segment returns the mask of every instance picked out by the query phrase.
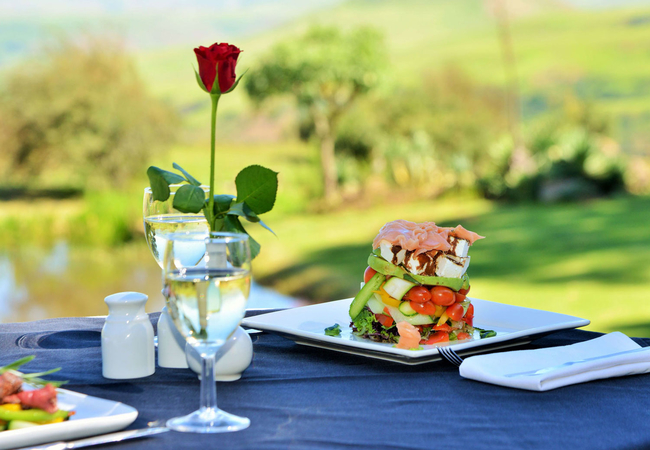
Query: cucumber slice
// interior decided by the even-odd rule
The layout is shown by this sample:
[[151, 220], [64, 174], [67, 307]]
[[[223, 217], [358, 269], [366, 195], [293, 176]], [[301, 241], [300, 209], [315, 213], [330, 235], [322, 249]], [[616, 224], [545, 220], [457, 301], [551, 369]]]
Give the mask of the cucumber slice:
[[397, 307], [387, 306], [388, 309], [395, 322], [402, 322], [402, 321], [410, 323], [413, 325], [425, 325], [433, 323], [433, 319], [429, 316], [420, 314], [416, 314], [415, 316], [405, 316]]
[[400, 301], [404, 296], [412, 287], [416, 286], [416, 284], [398, 277], [393, 277], [386, 281], [383, 287], [386, 292], [392, 297]]
[[405, 316], [409, 317], [414, 316], [418, 314], [418, 312], [413, 309], [408, 301], [403, 301], [405, 302], [401, 302], [398, 308]]
[[382, 314], [385, 307], [385, 306], [378, 297], [379, 297], [375, 292], [372, 297], [368, 300], [367, 305], [370, 310], [375, 314]]
[[370, 298], [372, 297], [374, 291], [378, 290], [387, 277], [380, 273], [376, 273], [363, 287], [357, 294], [351, 303], [349, 313], [352, 320], [354, 320], [361, 312]]
[[7, 429], [10, 430], [14, 430], [33, 427], [40, 425], [38, 424], [33, 422], [17, 420], [13, 420], [8, 423]]

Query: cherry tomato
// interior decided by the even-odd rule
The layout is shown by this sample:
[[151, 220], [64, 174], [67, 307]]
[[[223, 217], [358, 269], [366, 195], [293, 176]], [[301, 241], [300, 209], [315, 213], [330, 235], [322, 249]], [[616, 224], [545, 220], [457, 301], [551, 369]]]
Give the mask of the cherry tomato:
[[382, 314], [376, 314], [376, 317], [380, 324], [386, 328], [390, 328], [393, 325], [394, 321], [392, 317]]
[[368, 267], [365, 269], [364, 276], [364, 282], [367, 283], [368, 283], [373, 276], [378, 272], [370, 267]]
[[425, 342], [424, 340], [424, 344], [429, 345], [442, 342], [445, 342], [449, 341], [449, 333], [444, 331], [436, 331], [438, 332], [432, 334]]
[[442, 286], [436, 286], [431, 289], [431, 299], [435, 305], [447, 306], [452, 305], [455, 301], [455, 292], [449, 288]]
[[422, 286], [415, 286], [408, 291], [404, 296], [403, 300], [408, 301], [419, 303], [423, 303], [427, 302], [431, 299], [431, 295], [430, 291], [426, 288]]
[[447, 307], [446, 312], [450, 319], [454, 321], [458, 321], [462, 319], [464, 311], [463, 306], [457, 303], [455, 303], [450, 306]]
[[455, 301], [456, 303], [460, 303], [466, 300], [466, 295], [461, 294], [458, 292], [456, 292], [455, 295]]
[[465, 312], [464, 320], [469, 326], [473, 326], [474, 310], [474, 305], [470, 303], [466, 313]]
[[423, 303], [419, 303], [412, 301], [410, 301], [410, 306], [416, 311], [420, 314], [427, 315], [434, 315], [436, 310], [435, 305], [431, 302], [430, 301]]
[[433, 326], [433, 330], [438, 331], [443, 331], [450, 332], [452, 329], [450, 325], [445, 323], [445, 324]]
[[457, 292], [460, 293], [462, 295], [467, 295], [470, 290], [470, 289], [471, 286], [466, 289], [461, 289]]
[[464, 332], [460, 332], [456, 334], [458, 340], [462, 340], [469, 339], [470, 337], [470, 335], [468, 333]]

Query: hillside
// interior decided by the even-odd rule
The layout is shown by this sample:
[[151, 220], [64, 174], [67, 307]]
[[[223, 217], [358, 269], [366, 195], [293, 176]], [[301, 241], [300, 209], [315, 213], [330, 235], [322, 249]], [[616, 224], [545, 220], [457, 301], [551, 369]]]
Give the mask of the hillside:
[[[597, 105], [599, 111], [614, 118], [619, 136], [628, 152], [650, 152], [643, 131], [650, 128], [650, 5], [646, 4], [613, 9], [581, 9], [546, 0], [538, 0], [531, 2], [509, 1], [511, 29], [525, 119], [534, 118], [567, 96], [573, 96]], [[237, 42], [245, 50], [240, 65], [246, 67], [251, 65], [275, 43], [296, 38], [312, 24], [335, 25], [346, 28], [370, 25], [383, 31], [390, 54], [394, 84], [418, 85], [424, 73], [451, 65], [462, 68], [477, 82], [486, 85], [503, 86], [505, 77], [494, 17], [481, 0], [457, 0], [453, 2], [424, 0], [382, 1], [353, 0], [299, 19], [291, 24]], [[153, 90], [187, 109], [201, 99], [201, 94], [193, 85], [189, 67], [193, 62], [191, 48], [185, 46], [142, 52], [137, 59]], [[226, 110], [241, 111], [246, 107], [246, 99], [230, 99]]]

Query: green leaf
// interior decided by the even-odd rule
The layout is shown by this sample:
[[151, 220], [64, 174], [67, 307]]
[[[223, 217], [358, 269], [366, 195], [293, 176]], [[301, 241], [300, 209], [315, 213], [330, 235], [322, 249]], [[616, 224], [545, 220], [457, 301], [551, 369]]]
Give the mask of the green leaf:
[[250, 209], [246, 203], [239, 203], [239, 202], [232, 205], [229, 210], [227, 214], [243, 217], [247, 220], [252, 223], [258, 223], [269, 231], [275, 235], [272, 229], [262, 222], [255, 212]]
[[234, 84], [231, 86], [232, 87], [223, 94], [226, 94], [232, 92], [237, 86], [242, 78], [246, 73], [248, 70], [247, 68], [236, 80]]
[[260, 221], [259, 217], [255, 213], [246, 203], [240, 202], [231, 205], [229, 212], [229, 214], [234, 214], [245, 218], [250, 222], [256, 223]]
[[202, 80], [199, 74], [195, 68], [193, 67], [194, 72], [196, 77], [197, 82], [199, 86], [204, 92], [209, 93]]
[[228, 212], [235, 197], [231, 195], [221, 194], [217, 194], [219, 195], [214, 195], [214, 213], [216, 217], [224, 213]]
[[200, 186], [201, 184], [198, 180], [193, 177], [179, 165], [178, 164], [174, 162], [173, 167], [181, 172], [182, 172], [185, 177], [186, 180], [191, 184], [196, 186]]
[[[224, 220], [224, 225], [227, 231], [234, 232], [238, 232], [248, 234], [248, 233], [240, 222], [238, 217], [234, 215], [227, 215]], [[249, 235], [249, 243], [251, 254], [251, 259], [253, 259], [259, 254], [262, 246]]]
[[173, 207], [178, 210], [184, 213], [197, 213], [201, 211], [205, 204], [205, 193], [200, 187], [188, 184], [180, 187], [175, 194], [173, 202]]
[[169, 198], [170, 194], [169, 185], [185, 182], [185, 178], [172, 172], [166, 171], [154, 166], [150, 166], [147, 171], [147, 175], [149, 179], [154, 200], [165, 201]]
[[236, 176], [235, 182], [237, 190], [237, 203], [245, 202], [252, 211], [259, 215], [268, 212], [273, 208], [276, 197], [278, 184], [277, 173], [267, 168], [257, 165], [253, 165], [245, 168]]
[[272, 229], [268, 226], [262, 221], [260, 220], [258, 223], [263, 227], [269, 231], [273, 234], [277, 236]]

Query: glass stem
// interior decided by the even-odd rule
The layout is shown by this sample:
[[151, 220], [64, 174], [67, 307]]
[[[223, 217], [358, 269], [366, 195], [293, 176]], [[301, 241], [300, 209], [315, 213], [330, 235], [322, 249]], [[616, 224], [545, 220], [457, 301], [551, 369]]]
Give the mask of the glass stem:
[[217, 408], [217, 402], [216, 385], [214, 373], [216, 351], [207, 353], [201, 350], [202, 370], [200, 392], [200, 402], [201, 410], [205, 412], [209, 411], [212, 413], [216, 412]]

